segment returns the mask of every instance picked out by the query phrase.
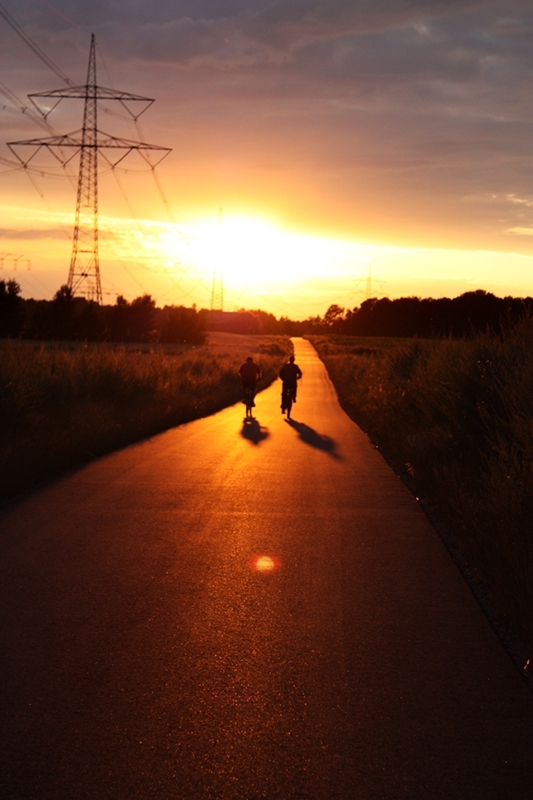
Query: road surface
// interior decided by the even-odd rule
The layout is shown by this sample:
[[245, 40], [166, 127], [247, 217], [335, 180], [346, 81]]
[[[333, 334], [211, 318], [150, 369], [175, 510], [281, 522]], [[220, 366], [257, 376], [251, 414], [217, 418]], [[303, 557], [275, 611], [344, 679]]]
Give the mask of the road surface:
[[304, 374], [291, 424], [279, 412], [279, 382], [258, 396], [255, 421], [246, 425], [241, 404], [106, 457], [6, 508], [0, 514], [2, 725], [0, 796], [5, 800], [317, 800], [432, 799], [529, 800], [533, 795], [533, 698], [415, 500], [360, 431], [341, 410], [324, 368], [309, 343], [295, 339], [296, 355]]

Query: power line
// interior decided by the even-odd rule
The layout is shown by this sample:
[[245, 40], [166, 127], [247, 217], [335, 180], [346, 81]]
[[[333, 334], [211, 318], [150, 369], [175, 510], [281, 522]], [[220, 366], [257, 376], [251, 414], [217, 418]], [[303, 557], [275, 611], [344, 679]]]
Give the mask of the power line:
[[73, 26], [81, 30], [86, 30], [81, 26], [67, 17], [57, 9], [47, 0], [42, 0], [47, 6], [55, 12], [58, 16], [66, 21]]
[[4, 7], [0, 2], [0, 14], [15, 32], [46, 65], [68, 85], [72, 85], [72, 82], [66, 74], [51, 60], [31, 38]]
[[43, 117], [42, 114], [38, 115], [21, 100], [2, 82], [0, 80], [0, 93], [14, 105], [16, 110], [30, 118], [34, 122], [46, 130], [51, 131], [51, 127]]
[[[69, 86], [74, 87], [74, 81], [65, 74], [44, 52], [7, 10], [0, 4], [0, 15], [7, 21], [10, 26], [40, 59], [57, 75]], [[104, 110], [112, 116], [123, 120], [132, 118], [127, 108], [128, 116], [119, 114], [104, 106]], [[66, 17], [45, 0], [43, 0], [49, 7], [75, 27], [84, 30], [81, 26]], [[51, 109], [44, 117], [50, 113]], [[117, 98], [108, 98], [112, 100]], [[42, 110], [38, 109], [41, 114]]]
[[[173, 291], [178, 290], [182, 296], [186, 296], [193, 300], [194, 299], [193, 292], [202, 281], [199, 277], [193, 289], [185, 290], [180, 282], [171, 274], [164, 272], [165, 277], [171, 281], [172, 285], [170, 289], [158, 296], [164, 297]], [[142, 235], [144, 232], [141, 226], [138, 218], [132, 206], [128, 196], [117, 174], [117, 170], [113, 170], [113, 175], [133, 220], [134, 220], [138, 231]], [[138, 262], [143, 267], [156, 274], [162, 274], [150, 269], [146, 264]]]

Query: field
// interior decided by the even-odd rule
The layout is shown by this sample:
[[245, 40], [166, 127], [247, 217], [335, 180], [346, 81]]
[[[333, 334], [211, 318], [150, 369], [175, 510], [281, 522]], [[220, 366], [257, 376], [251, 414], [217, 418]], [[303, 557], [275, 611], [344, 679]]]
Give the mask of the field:
[[507, 631], [516, 632], [523, 646], [523, 661], [533, 651], [533, 323], [525, 322], [499, 338], [480, 336], [471, 340], [394, 340], [347, 337], [309, 337], [323, 359], [345, 410], [362, 427], [416, 494], [440, 528], [448, 544], [489, 605], [496, 624]]
[[0, 502], [39, 483], [101, 455], [171, 427], [212, 413], [239, 400], [241, 392], [238, 368], [248, 355], [253, 355], [264, 373], [259, 388], [264, 388], [275, 379], [292, 346], [288, 338], [279, 336], [251, 336], [212, 332], [204, 346], [71, 344], [0, 341]]

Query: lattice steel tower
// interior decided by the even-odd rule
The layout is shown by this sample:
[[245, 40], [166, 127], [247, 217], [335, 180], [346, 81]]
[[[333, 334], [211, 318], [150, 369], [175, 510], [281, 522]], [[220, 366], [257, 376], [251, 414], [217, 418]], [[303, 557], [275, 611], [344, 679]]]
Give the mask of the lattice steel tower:
[[[212, 278], [211, 299], [211, 310], [224, 311], [224, 297], [223, 268], [220, 261], [214, 266]], [[218, 238], [218, 245], [217, 249], [219, 260], [223, 252], [222, 232], [223, 210], [221, 207], [219, 213]]]
[[[115, 137], [98, 130], [97, 123], [98, 100], [118, 100], [134, 121], [153, 103], [153, 99], [97, 86], [96, 76], [95, 38], [92, 33], [86, 84], [82, 86], [76, 86], [28, 95], [31, 101], [45, 117], [65, 98], [84, 99], [83, 129], [72, 134], [7, 143], [9, 147], [25, 168], [42, 148], [48, 149], [63, 166], [67, 165], [76, 154], [80, 153], [76, 208], [72, 252], [68, 280], [68, 285], [73, 294], [80, 294], [101, 304], [102, 294], [100, 275], [98, 241], [98, 152], [104, 150], [119, 151], [114, 157], [101, 154], [112, 170], [133, 150], [139, 151], [152, 170], [170, 151], [171, 149]], [[33, 98], [57, 98], [57, 102], [44, 114]], [[25, 162], [16, 151], [16, 146], [32, 146], [36, 149]], [[147, 156], [147, 151], [159, 151], [163, 154], [154, 165]], [[136, 114], [126, 105], [131, 101], [144, 103], [142, 109]], [[62, 148], [75, 148], [75, 152], [67, 158], [62, 157]]]
[[75, 222], [68, 285], [74, 294], [83, 285], [89, 298], [101, 303], [102, 297], [99, 263], [98, 238], [98, 159], [97, 128], [97, 93], [94, 33], [92, 34], [84, 102], [84, 111], [81, 144]]

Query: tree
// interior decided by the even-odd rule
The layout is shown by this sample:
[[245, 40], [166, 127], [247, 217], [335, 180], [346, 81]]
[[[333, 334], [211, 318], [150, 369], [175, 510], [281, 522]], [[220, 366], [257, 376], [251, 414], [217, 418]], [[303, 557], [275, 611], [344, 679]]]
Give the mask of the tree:
[[0, 280], [0, 337], [13, 337], [18, 335], [22, 329], [23, 321], [23, 306], [24, 302], [20, 296], [20, 286], [14, 279]]
[[130, 334], [133, 341], [154, 341], [156, 332], [155, 329], [155, 302], [150, 295], [146, 294], [133, 300], [129, 309], [128, 313], [130, 324]]
[[63, 284], [55, 294], [50, 307], [51, 315], [51, 331], [54, 338], [64, 339], [68, 339], [72, 338], [72, 319], [74, 311], [74, 299], [72, 289]]
[[160, 319], [160, 330], [159, 341], [166, 343], [180, 343], [203, 344], [206, 337], [205, 316], [198, 313], [195, 307], [190, 308], [171, 306], [166, 306], [157, 314]]
[[329, 305], [329, 307], [324, 316], [324, 323], [327, 327], [332, 328], [338, 327], [343, 318], [345, 309], [336, 304]]

